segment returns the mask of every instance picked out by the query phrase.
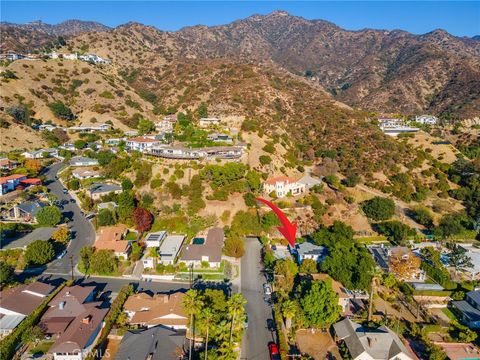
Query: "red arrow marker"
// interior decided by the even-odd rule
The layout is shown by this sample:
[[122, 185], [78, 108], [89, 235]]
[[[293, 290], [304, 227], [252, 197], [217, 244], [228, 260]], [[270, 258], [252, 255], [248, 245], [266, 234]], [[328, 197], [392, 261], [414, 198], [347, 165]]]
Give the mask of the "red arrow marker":
[[271, 208], [275, 213], [283, 226], [276, 227], [283, 235], [287, 240], [292, 248], [296, 247], [295, 246], [297, 223], [291, 223], [284, 213], [275, 205], [271, 202], [262, 198], [257, 198], [257, 200], [265, 204]]

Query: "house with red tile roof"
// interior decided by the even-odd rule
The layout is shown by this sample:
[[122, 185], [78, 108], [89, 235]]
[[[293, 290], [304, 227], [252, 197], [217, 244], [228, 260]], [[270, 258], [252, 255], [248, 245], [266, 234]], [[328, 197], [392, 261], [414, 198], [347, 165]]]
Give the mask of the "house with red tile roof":
[[276, 177], [270, 178], [264, 182], [263, 187], [264, 192], [267, 194], [275, 193], [276, 197], [282, 198], [290, 194], [293, 196], [299, 195], [306, 191], [306, 185], [298, 180], [285, 176], [280, 176]]
[[15, 174], [4, 177], [0, 177], [0, 195], [3, 195], [11, 191], [15, 190], [15, 189], [20, 183], [20, 181], [27, 179], [27, 176], [22, 174]]

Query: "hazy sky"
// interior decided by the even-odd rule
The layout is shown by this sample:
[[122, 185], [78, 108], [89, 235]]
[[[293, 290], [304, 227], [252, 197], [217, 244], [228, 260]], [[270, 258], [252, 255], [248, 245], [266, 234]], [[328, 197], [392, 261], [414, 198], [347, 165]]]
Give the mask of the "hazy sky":
[[480, 1], [467, 2], [455, 1], [423, 1], [419, 2], [401, 1], [308, 1], [304, 2], [292, 1], [266, 1], [262, 2], [246, 1], [178, 1], [174, 2], [162, 1], [37, 1], [1, 0], [1, 21], [24, 23], [36, 20], [41, 20], [48, 23], [56, 23], [69, 19], [94, 20], [113, 27], [131, 21], [152, 25], [162, 30], [176, 30], [182, 27], [200, 24], [207, 25], [220, 25], [255, 14], [266, 14], [275, 10], [285, 10], [292, 14], [309, 19], [325, 19], [351, 31], [365, 28], [386, 29], [402, 29], [418, 34], [441, 28], [457, 36], [467, 36], [480, 35]]

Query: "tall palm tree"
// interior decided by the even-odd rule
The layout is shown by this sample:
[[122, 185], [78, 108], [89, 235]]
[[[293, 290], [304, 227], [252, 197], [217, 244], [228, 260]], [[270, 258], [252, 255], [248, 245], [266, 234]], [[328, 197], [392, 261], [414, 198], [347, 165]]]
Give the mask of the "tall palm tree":
[[230, 337], [229, 342], [231, 343], [232, 341], [234, 325], [235, 324], [236, 316], [237, 315], [243, 311], [243, 306], [246, 304], [246, 300], [243, 298], [241, 294], [235, 294], [229, 299], [228, 304], [228, 311], [231, 316]]
[[213, 313], [211, 309], [210, 308], [206, 308], [205, 310], [204, 308], [202, 315], [206, 329], [205, 348], [205, 360], [207, 360], [208, 356], [208, 346], [209, 334], [210, 322], [212, 321], [213, 317]]
[[194, 320], [196, 316], [202, 308], [203, 304], [202, 296], [198, 291], [194, 290], [188, 290], [185, 295], [182, 304], [185, 311], [190, 317], [190, 328], [189, 351], [189, 360], [191, 360], [192, 356], [192, 341], [194, 349], [195, 331]]
[[293, 317], [294, 317], [296, 313], [297, 307], [295, 302], [291, 300], [286, 300], [282, 305], [282, 313], [286, 321], [286, 325], [287, 329], [290, 329], [291, 325], [291, 321]]

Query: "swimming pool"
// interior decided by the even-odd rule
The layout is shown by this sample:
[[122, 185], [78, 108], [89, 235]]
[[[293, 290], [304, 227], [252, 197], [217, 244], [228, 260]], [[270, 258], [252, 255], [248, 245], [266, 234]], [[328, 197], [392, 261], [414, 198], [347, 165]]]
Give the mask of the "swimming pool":
[[196, 237], [192, 240], [192, 244], [201, 245], [203, 245], [205, 242], [205, 238], [201, 237]]

